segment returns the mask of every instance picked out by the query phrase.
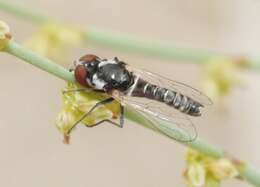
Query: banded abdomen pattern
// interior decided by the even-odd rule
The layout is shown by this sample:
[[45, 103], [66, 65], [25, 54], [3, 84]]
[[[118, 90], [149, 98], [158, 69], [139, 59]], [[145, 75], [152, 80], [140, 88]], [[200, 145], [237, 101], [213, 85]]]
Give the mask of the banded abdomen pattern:
[[165, 104], [169, 105], [182, 112], [193, 116], [199, 116], [201, 115], [200, 111], [200, 107], [202, 107], [202, 105], [188, 97], [182, 94], [172, 90], [161, 87], [157, 85], [152, 84], [144, 80], [140, 79], [138, 79], [136, 85], [135, 83], [134, 88], [132, 91], [131, 95], [137, 97], [145, 97], [151, 99], [156, 100], [160, 102], [164, 102]]

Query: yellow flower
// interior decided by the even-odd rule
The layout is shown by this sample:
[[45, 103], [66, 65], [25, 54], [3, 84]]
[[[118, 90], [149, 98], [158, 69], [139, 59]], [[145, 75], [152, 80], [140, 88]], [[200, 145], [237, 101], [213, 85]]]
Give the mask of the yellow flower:
[[8, 42], [11, 38], [10, 29], [8, 25], [4, 22], [0, 20], [0, 50], [3, 50]]
[[78, 28], [66, 25], [63, 25], [55, 23], [47, 23], [42, 26], [39, 31], [34, 34], [25, 44], [25, 45], [41, 55], [49, 57], [55, 60], [62, 61], [66, 59], [66, 55], [72, 48], [81, 44], [84, 36], [82, 31]]
[[209, 60], [206, 64], [206, 79], [204, 83], [206, 94], [214, 100], [218, 100], [221, 96], [228, 95], [226, 94], [230, 93], [231, 89], [240, 82], [238, 74], [239, 72], [239, 63], [236, 63], [235, 59], [223, 58], [214, 58]]
[[200, 164], [195, 162], [191, 164], [190, 165], [187, 171], [187, 177], [189, 181], [190, 185], [197, 187], [204, 186], [205, 184], [206, 173], [205, 168]]
[[238, 172], [233, 164], [227, 159], [223, 158], [219, 159], [208, 156], [201, 153], [197, 151], [190, 149], [189, 149], [186, 155], [186, 158], [187, 168], [184, 175], [188, 183], [188, 187], [202, 187], [200, 186], [209, 187], [219, 187], [222, 180], [233, 178], [238, 176]]
[[[62, 134], [66, 135], [65, 138], [67, 138], [73, 125], [97, 103], [109, 97], [101, 93], [82, 91], [74, 91], [77, 89], [82, 88], [72, 83], [68, 83], [62, 98], [63, 98], [63, 105], [61, 110], [56, 120], [56, 125], [59, 130]], [[93, 124], [105, 119], [109, 119], [113, 118], [118, 115], [120, 108], [119, 103], [115, 101], [109, 104], [100, 106], [84, 119], [84, 120], [81, 122], [87, 126], [93, 126]]]
[[218, 179], [222, 180], [223, 179], [227, 179], [235, 177], [237, 177], [239, 174], [236, 168], [235, 167], [229, 160], [225, 159], [220, 159], [210, 164], [208, 168], [211, 173]]
[[220, 187], [221, 181], [210, 175], [207, 175], [207, 177], [205, 183], [205, 187]]
[[56, 119], [56, 125], [60, 132], [62, 132], [64, 134], [68, 134], [69, 131], [78, 118], [78, 116], [79, 116], [77, 111], [72, 109], [72, 107], [65, 105], [62, 109], [58, 115]]
[[[66, 92], [63, 96], [63, 98], [64, 102], [72, 106], [76, 109], [83, 113], [85, 113], [89, 111], [93, 106], [102, 100], [103, 100], [109, 97], [105, 94], [95, 92], [85, 90], [87, 91], [72, 91]], [[120, 107], [119, 103], [115, 101], [115, 102], [110, 103], [105, 105], [102, 105], [95, 110], [92, 114], [93, 117], [104, 116], [104, 115], [111, 119], [113, 113], [113, 115], [115, 115], [119, 113]], [[72, 83], [68, 83], [66, 89], [64, 90], [76, 90], [82, 88], [77, 85]]]

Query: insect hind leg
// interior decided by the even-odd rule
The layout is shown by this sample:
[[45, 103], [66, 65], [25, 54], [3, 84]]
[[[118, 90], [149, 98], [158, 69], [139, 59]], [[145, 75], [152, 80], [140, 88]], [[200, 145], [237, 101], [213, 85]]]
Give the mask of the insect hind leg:
[[108, 98], [97, 103], [87, 112], [77, 121], [75, 122], [73, 126], [69, 129], [68, 133], [69, 135], [71, 131], [81, 122], [88, 116], [98, 107], [101, 105], [104, 105], [110, 103], [114, 101], [114, 98], [110, 97], [111, 98]]
[[[74, 125], [69, 129], [68, 134], [81, 122], [88, 116], [97, 108], [101, 105], [105, 105], [110, 103], [114, 101], [114, 98], [110, 97], [97, 103], [87, 112], [77, 121], [76, 121]], [[120, 103], [120, 120], [119, 124], [110, 120], [111, 119], [106, 119], [96, 123], [90, 126], [86, 126], [88, 127], [92, 127], [96, 126], [105, 122], [108, 122], [121, 128], [123, 127], [124, 123], [124, 108]], [[71, 92], [77, 92], [88, 91], [88, 89], [84, 88], [80, 88], [76, 89], [71, 89], [62, 91], [63, 95], [68, 93]]]
[[123, 128], [124, 124], [124, 108], [121, 104], [120, 107], [120, 119], [119, 123], [117, 123], [109, 119], [105, 119], [98, 122], [89, 126], [86, 127], [94, 127], [101, 124], [105, 122], [108, 122], [118, 127]]
[[122, 125], [117, 123], [113, 121], [108, 119], [103, 119], [105, 120], [102, 120], [90, 126], [86, 126], [89, 127], [94, 127], [98, 125], [105, 123], [103, 122], [108, 122], [118, 127], [122, 127]]

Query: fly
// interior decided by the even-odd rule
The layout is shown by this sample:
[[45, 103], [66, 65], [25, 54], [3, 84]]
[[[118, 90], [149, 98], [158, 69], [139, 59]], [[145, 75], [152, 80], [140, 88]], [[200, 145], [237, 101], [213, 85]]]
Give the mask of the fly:
[[[134, 68], [115, 57], [114, 59], [102, 59], [95, 55], [85, 55], [75, 62], [74, 76], [77, 82], [86, 89], [107, 94], [109, 98], [99, 102], [92, 109], [76, 122], [73, 128], [92, 112], [98, 106], [107, 104], [116, 100], [120, 102], [121, 108], [120, 123], [115, 125], [123, 127], [124, 106], [127, 105], [142, 113], [150, 119], [158, 119], [176, 126], [188, 133], [189, 136], [179, 137], [178, 140], [183, 142], [192, 141], [198, 136], [195, 127], [189, 118], [189, 116], [200, 116], [202, 107], [212, 104], [211, 100], [201, 92], [185, 84], [171, 80], [151, 72]], [[104, 120], [114, 124], [116, 123], [109, 120]]]

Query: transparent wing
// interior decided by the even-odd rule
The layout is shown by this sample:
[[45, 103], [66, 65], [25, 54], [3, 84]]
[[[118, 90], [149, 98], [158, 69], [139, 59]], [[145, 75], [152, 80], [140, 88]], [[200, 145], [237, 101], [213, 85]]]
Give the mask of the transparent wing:
[[156, 129], [164, 134], [170, 131], [171, 135], [167, 134], [178, 141], [185, 142], [189, 142], [195, 140], [197, 136], [197, 132], [195, 127], [191, 120], [188, 117], [188, 116], [163, 103], [162, 103], [152, 100], [144, 98], [127, 96], [122, 96], [120, 100], [122, 104], [130, 106], [136, 110], [140, 112], [149, 120], [150, 120]]
[[[195, 127], [193, 124], [189, 124], [185, 127], [182, 122], [182, 125], [178, 124], [169, 123], [168, 121], [163, 121], [163, 123], [153, 117], [150, 116], [152, 115], [147, 115], [147, 113], [145, 112], [141, 112], [142, 115], [146, 117], [146, 119], [150, 121], [149, 126], [153, 129], [160, 132], [160, 133], [165, 135], [180, 142], [184, 142], [185, 143], [194, 141], [197, 137], [197, 133]], [[191, 125], [193, 126], [191, 127], [190, 125]]]
[[[129, 105], [140, 112], [148, 118], [154, 125], [156, 129], [165, 134], [169, 136], [170, 131], [171, 137], [179, 141], [185, 142], [189, 142], [195, 140], [197, 136], [197, 132], [195, 127], [191, 120], [189, 119], [188, 115], [181, 112], [166, 104], [165, 103], [143, 97], [136, 97], [129, 95], [124, 95], [123, 92], [120, 96], [120, 102], [125, 105]], [[132, 72], [136, 76], [150, 83], [158, 86], [164, 88], [180, 93], [199, 103], [203, 106], [212, 104], [212, 101], [208, 97], [198, 90], [191, 87], [185, 84], [175, 81], [166, 78], [151, 72], [143, 70], [135, 69], [133, 67], [126, 65], [127, 69]], [[156, 123], [160, 121], [162, 123]]]
[[128, 66], [126, 67], [137, 76], [138, 76], [147, 81], [150, 83], [154, 84], [163, 88], [166, 88], [171, 90], [182, 94], [188, 97], [204, 106], [207, 105], [211, 105], [212, 103], [211, 99], [204, 94], [200, 91], [190, 86], [183, 83], [166, 78], [155, 73], [150, 72], [145, 70], [141, 70]]

